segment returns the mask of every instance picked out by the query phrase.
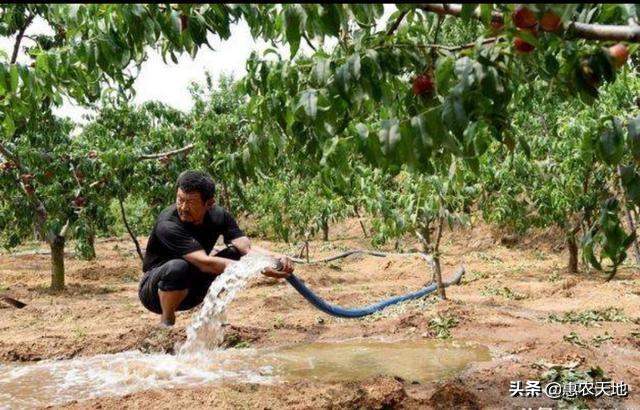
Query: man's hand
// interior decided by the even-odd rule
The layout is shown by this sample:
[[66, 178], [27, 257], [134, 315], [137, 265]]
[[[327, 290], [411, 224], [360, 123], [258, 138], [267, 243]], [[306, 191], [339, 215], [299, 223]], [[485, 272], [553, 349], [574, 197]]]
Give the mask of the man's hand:
[[264, 269], [261, 273], [268, 277], [279, 278], [287, 278], [293, 273], [294, 269], [293, 261], [286, 256], [282, 255], [278, 259], [281, 265], [282, 265], [281, 270], [277, 270], [276, 268], [268, 267]]
[[285, 255], [280, 255], [279, 260], [282, 265], [282, 271], [283, 271], [290, 274], [294, 272], [294, 264], [292, 260], [288, 257]]

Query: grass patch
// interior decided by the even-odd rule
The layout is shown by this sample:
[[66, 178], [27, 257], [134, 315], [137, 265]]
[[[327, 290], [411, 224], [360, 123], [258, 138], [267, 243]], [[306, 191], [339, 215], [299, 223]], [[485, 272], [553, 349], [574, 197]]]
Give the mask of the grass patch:
[[574, 332], [572, 332], [567, 335], [563, 336], [563, 340], [570, 343], [584, 348], [588, 348], [592, 346], [596, 348], [609, 341], [615, 338], [607, 332], [602, 335], [597, 335], [593, 337], [590, 341], [584, 339]]
[[[558, 364], [548, 362], [541, 358], [531, 366], [542, 371], [540, 377], [541, 381], [550, 383], [553, 382], [563, 385], [567, 383], [586, 382], [595, 383], [601, 381], [608, 381], [611, 379], [606, 377], [603, 370], [600, 366], [590, 366], [588, 370], [579, 370], [580, 361]], [[585, 401], [585, 397], [580, 397], [572, 398], [564, 397], [557, 402], [560, 409], [567, 405], [571, 405], [571, 408], [578, 409], [589, 409]]]
[[477, 254], [478, 258], [484, 261], [489, 262], [494, 262], [503, 263], [504, 261], [500, 258], [499, 257], [482, 252], [478, 252]]
[[609, 307], [608, 308], [596, 310], [587, 310], [582, 312], [574, 311], [565, 312], [562, 316], [552, 314], [548, 316], [547, 321], [552, 323], [575, 324], [580, 324], [587, 327], [594, 326], [598, 326], [598, 322], [630, 322], [621, 308]]
[[550, 275], [547, 277], [547, 281], [553, 283], [557, 282], [561, 280], [561, 276], [558, 272], [554, 272], [554, 273]]
[[248, 341], [244, 340], [242, 340], [234, 346], [232, 347], [235, 348], [239, 349], [244, 348], [248, 348], [250, 347], [250, 343]]
[[487, 272], [479, 271], [475, 271], [471, 274], [465, 274], [462, 278], [462, 283], [471, 283], [481, 279], [486, 279], [490, 277], [490, 274]]
[[454, 315], [444, 314], [445, 315], [440, 314], [430, 320], [429, 325], [432, 330], [436, 332], [436, 338], [441, 339], [447, 339], [451, 337], [450, 329], [455, 327], [459, 324], [459, 320]]
[[373, 322], [385, 319], [393, 318], [417, 311], [426, 311], [431, 310], [438, 300], [436, 296], [429, 296], [431, 297], [421, 298], [390, 306], [382, 310], [361, 318], [356, 319], [365, 322]]
[[522, 300], [528, 298], [527, 294], [516, 292], [507, 287], [503, 287], [501, 288], [488, 285], [481, 291], [481, 295], [486, 296], [501, 296], [508, 299], [513, 300]]
[[280, 329], [284, 327], [285, 326], [285, 322], [283, 317], [281, 316], [277, 316], [274, 320], [273, 324], [273, 328], [276, 329]]

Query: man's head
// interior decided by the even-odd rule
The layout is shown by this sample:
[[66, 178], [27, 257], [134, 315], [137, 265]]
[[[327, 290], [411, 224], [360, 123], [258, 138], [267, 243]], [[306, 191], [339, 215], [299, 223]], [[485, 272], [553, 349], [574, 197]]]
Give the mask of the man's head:
[[177, 180], [177, 187], [176, 206], [180, 220], [187, 223], [199, 224], [203, 221], [205, 213], [214, 204], [215, 184], [212, 178], [207, 173], [189, 170], [181, 173]]

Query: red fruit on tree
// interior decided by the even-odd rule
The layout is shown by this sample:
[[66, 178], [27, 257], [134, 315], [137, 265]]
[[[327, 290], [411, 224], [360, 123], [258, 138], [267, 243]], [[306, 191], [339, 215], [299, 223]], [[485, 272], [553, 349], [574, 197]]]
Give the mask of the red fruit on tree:
[[432, 92], [434, 89], [434, 85], [433, 80], [430, 75], [426, 74], [419, 74], [413, 81], [412, 87], [414, 95], [418, 96], [423, 94], [427, 92]]
[[86, 200], [84, 197], [80, 196], [77, 196], [72, 202], [72, 206], [76, 208], [81, 208], [85, 206]]
[[530, 9], [523, 5], [518, 5], [512, 14], [512, 18], [514, 23], [516, 27], [521, 28], [528, 28], [532, 27], [536, 25], [537, 21], [535, 14]]
[[[528, 53], [532, 52], [535, 48], [535, 46], [527, 42], [523, 39], [517, 36], [513, 40], [513, 44], [516, 49], [522, 53]], [[537, 32], [533, 29], [523, 29], [519, 32], [526, 32], [536, 37], [537, 37]]]
[[490, 24], [491, 28], [491, 31], [493, 35], [496, 35], [501, 32], [504, 26], [504, 24], [502, 20], [494, 19], [496, 20], [492, 20]]
[[619, 43], [609, 48], [609, 53], [613, 59], [615, 67], [618, 68], [622, 67], [626, 62], [629, 56], [629, 51], [624, 44]]
[[32, 174], [26, 173], [28, 174], [22, 174], [20, 178], [21, 178], [22, 183], [25, 185], [30, 185], [32, 180], [34, 179], [34, 176]]
[[540, 25], [543, 30], [549, 32], [556, 32], [560, 28], [561, 24], [561, 19], [557, 14], [552, 11], [546, 11], [543, 15], [540, 20]]
[[181, 26], [181, 31], [183, 32], [188, 29], [189, 22], [187, 21], [189, 20], [188, 16], [184, 15], [182, 15], [180, 16]]

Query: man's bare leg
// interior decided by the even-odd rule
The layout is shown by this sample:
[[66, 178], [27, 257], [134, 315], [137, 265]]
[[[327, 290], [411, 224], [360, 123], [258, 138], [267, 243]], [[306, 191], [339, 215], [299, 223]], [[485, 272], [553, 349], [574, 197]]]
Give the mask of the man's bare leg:
[[181, 302], [185, 299], [188, 293], [188, 289], [183, 290], [175, 291], [166, 291], [158, 290], [159, 297], [162, 311], [161, 323], [167, 326], [173, 326], [175, 323], [175, 314], [176, 310]]

